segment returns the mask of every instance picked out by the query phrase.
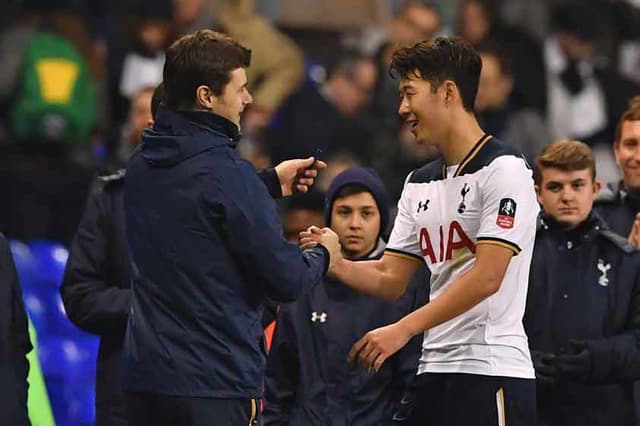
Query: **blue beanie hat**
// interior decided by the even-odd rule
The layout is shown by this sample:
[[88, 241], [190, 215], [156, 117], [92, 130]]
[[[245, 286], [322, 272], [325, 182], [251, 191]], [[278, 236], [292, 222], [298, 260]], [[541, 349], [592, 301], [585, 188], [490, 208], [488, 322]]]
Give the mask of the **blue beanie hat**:
[[381, 178], [374, 169], [368, 168], [357, 167], [348, 169], [336, 176], [328, 189], [326, 198], [327, 200], [325, 214], [327, 226], [331, 226], [331, 217], [332, 207], [338, 194], [345, 186], [354, 184], [363, 186], [371, 193], [377, 205], [381, 218], [380, 229], [379, 236], [386, 231], [389, 219], [389, 208], [385, 186]]

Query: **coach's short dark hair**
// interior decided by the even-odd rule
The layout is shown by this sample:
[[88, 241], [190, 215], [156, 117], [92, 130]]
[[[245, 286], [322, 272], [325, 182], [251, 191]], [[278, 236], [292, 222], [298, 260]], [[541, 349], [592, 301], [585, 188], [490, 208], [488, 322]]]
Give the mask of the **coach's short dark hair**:
[[480, 56], [468, 42], [458, 37], [438, 37], [430, 40], [419, 42], [412, 46], [400, 48], [393, 53], [390, 69], [390, 73], [393, 78], [397, 76], [405, 78], [411, 75], [424, 79], [430, 83], [434, 92], [445, 80], [451, 80], [457, 85], [465, 110], [473, 112], [482, 65]]
[[202, 30], [194, 33], [185, 35], [176, 41], [167, 49], [163, 75], [164, 103], [173, 108], [192, 108], [195, 103], [197, 87], [201, 85], [209, 86], [215, 95], [221, 95], [225, 86], [230, 82], [230, 72], [236, 69], [249, 67], [251, 59], [251, 51], [226, 35], [210, 30]]

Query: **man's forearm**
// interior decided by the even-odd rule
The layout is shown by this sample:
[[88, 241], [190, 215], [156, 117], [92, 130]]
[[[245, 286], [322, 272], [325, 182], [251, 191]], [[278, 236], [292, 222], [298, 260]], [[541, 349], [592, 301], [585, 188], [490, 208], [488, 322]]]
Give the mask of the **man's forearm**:
[[329, 274], [333, 276], [351, 288], [359, 292], [378, 298], [392, 302], [398, 299], [404, 292], [406, 284], [393, 277], [390, 270], [388, 270], [380, 260], [362, 261], [355, 262], [344, 259], [342, 259], [329, 269]]

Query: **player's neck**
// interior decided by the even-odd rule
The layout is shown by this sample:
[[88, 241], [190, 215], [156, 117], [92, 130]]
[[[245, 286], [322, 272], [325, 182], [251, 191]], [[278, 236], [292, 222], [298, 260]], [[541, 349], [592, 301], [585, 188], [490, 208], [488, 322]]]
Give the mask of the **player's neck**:
[[446, 161], [446, 165], [456, 165], [460, 163], [483, 136], [485, 132], [480, 127], [474, 115], [466, 112], [461, 114], [454, 122], [448, 135], [443, 142], [445, 142], [439, 148]]

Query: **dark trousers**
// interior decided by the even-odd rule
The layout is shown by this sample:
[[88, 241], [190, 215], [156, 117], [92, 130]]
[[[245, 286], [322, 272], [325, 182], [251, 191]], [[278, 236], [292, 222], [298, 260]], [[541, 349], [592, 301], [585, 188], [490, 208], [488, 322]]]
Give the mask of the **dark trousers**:
[[466, 374], [424, 373], [417, 378], [413, 409], [404, 425], [415, 426], [532, 426], [537, 425], [535, 386], [535, 380]]
[[225, 399], [211, 398], [179, 397], [140, 392], [126, 392], [129, 421], [129, 426], [258, 426], [262, 424], [260, 413], [260, 401], [255, 399]]

